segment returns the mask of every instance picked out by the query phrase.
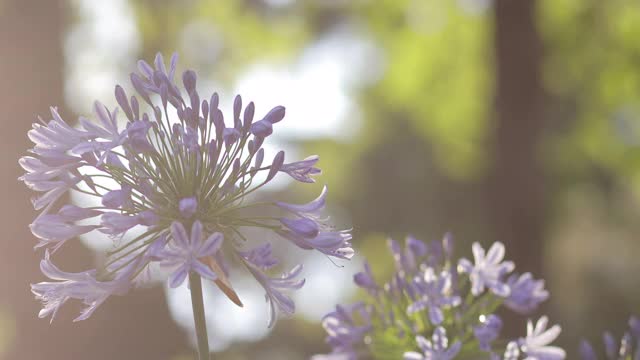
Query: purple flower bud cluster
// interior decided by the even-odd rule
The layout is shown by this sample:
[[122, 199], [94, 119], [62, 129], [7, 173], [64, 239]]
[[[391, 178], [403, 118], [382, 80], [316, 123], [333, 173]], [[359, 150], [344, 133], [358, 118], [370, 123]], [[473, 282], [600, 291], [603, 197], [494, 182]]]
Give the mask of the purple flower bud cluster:
[[497, 241], [486, 250], [478, 242], [472, 245], [473, 262], [464, 258], [453, 260], [453, 241], [448, 234], [443, 240], [426, 243], [409, 236], [404, 246], [391, 239], [388, 243], [395, 265], [395, 271], [389, 281], [383, 284], [376, 281], [370, 263], [365, 263], [364, 271], [354, 275], [354, 283], [366, 291], [366, 300], [350, 306], [338, 305], [336, 310], [324, 317], [323, 326], [328, 334], [326, 340], [332, 349], [330, 354], [313, 356], [313, 360], [364, 359], [374, 358], [387, 359], [424, 360], [431, 359], [448, 360], [458, 358], [479, 358], [497, 360], [537, 359], [560, 360], [566, 357], [564, 350], [551, 344], [558, 336], [561, 330], [558, 325], [549, 326], [548, 317], [542, 316], [535, 323], [529, 320], [526, 335], [516, 339], [501, 339], [502, 320], [496, 313], [502, 307], [520, 314], [531, 314], [549, 295], [542, 280], [535, 280], [530, 273], [514, 274], [515, 264], [505, 260], [505, 246]]
[[[270, 243], [252, 244], [246, 235], [251, 227], [278, 235], [303, 249], [320, 251], [328, 256], [349, 259], [353, 256], [350, 230], [335, 230], [323, 214], [327, 193], [326, 185], [317, 199], [303, 205], [278, 202], [255, 202], [250, 195], [282, 173], [302, 183], [313, 183], [321, 171], [316, 167], [319, 157], [314, 155], [300, 161], [286, 162], [284, 151], [278, 152], [270, 162], [265, 157], [264, 142], [285, 115], [285, 107], [277, 106], [258, 119], [253, 101], [244, 106], [240, 95], [234, 99], [232, 118], [225, 119], [216, 93], [206, 99], [197, 92], [197, 74], [189, 69], [182, 74], [182, 86], [176, 79], [177, 55], [173, 55], [167, 68], [162, 56], [158, 53], [153, 66], [142, 60], [138, 62], [138, 72], [130, 74], [131, 85], [136, 94], [130, 96], [122, 86], [115, 86], [115, 98], [119, 107], [111, 110], [99, 102], [95, 102], [93, 119], [80, 117], [77, 127], [63, 120], [55, 108], [51, 108], [52, 120], [34, 124], [28, 135], [35, 145], [19, 162], [27, 173], [19, 179], [38, 194], [32, 201], [35, 209], [42, 211], [29, 227], [39, 240], [36, 248], [46, 248], [41, 270], [51, 281], [32, 285], [32, 291], [44, 305], [39, 317], [53, 316], [68, 299], [79, 300], [87, 306], [77, 320], [85, 319], [112, 294], [120, 295], [146, 280], [153, 264], [168, 271], [169, 286], [180, 286], [191, 272], [214, 282], [235, 304], [242, 305], [228, 277], [230, 259], [237, 259], [264, 288], [271, 313], [270, 327], [275, 320], [277, 309], [286, 314], [294, 313], [295, 305], [286, 293], [304, 285], [299, 265], [279, 276], [272, 274], [279, 260], [272, 256]], [[53, 254], [69, 240], [92, 231], [104, 232], [114, 239], [114, 245], [103, 265], [96, 269], [78, 273], [62, 272], [52, 262]], [[61, 203], [68, 191], [97, 198], [99, 206], [83, 207]], [[271, 206], [273, 215], [255, 216], [257, 210]]]
[[633, 316], [628, 320], [629, 330], [625, 332], [619, 341], [609, 332], [603, 333], [604, 349], [604, 357], [598, 356], [598, 353], [588, 341], [584, 340], [581, 343], [579, 348], [580, 358], [583, 360], [596, 360], [600, 359], [615, 360], [640, 360], [640, 318]]

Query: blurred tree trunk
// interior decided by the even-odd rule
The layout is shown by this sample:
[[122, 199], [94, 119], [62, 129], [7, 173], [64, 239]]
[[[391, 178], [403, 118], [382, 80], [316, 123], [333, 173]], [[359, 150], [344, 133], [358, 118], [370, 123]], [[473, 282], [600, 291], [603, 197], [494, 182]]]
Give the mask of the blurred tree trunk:
[[[167, 359], [186, 348], [184, 337], [169, 316], [162, 291], [158, 288], [136, 292], [126, 297], [113, 297], [87, 321], [72, 324], [72, 319], [77, 315], [78, 307], [63, 309], [51, 326], [48, 319], [37, 319], [39, 306], [28, 288], [30, 283], [44, 280], [38, 269], [41, 252], [33, 252], [36, 241], [28, 229], [28, 224], [35, 216], [28, 199], [33, 195], [15, 179], [23, 173], [16, 161], [31, 146], [25, 134], [38, 114], [49, 120], [48, 104], [63, 104], [63, 71], [64, 65], [62, 47], [65, 3], [60, 0], [37, 1], [33, 0], [0, 0], [0, 71], [3, 80], [0, 84], [0, 105], [2, 109], [1, 154], [2, 181], [1, 186], [3, 205], [0, 209], [0, 227], [3, 231], [0, 249], [0, 282], [3, 288], [0, 297], [0, 313], [11, 320], [0, 323], [0, 329], [8, 327], [9, 347], [0, 357], [8, 359], [35, 360], [43, 359], [56, 360], [81, 359], [103, 360], [122, 359]], [[93, 266], [93, 254], [79, 244], [73, 244], [54, 256], [63, 269], [74, 271]], [[70, 120], [71, 115], [61, 109]]]
[[542, 108], [544, 97], [541, 74], [542, 45], [536, 25], [536, 0], [496, 0], [494, 8], [495, 23], [494, 38], [496, 69], [495, 123], [492, 153], [493, 162], [488, 179], [488, 205], [497, 240], [507, 243], [507, 256], [515, 261], [519, 272], [530, 271], [537, 277], [543, 276], [542, 271], [545, 224], [544, 210], [546, 205], [544, 188], [545, 176], [539, 153], [544, 124]]

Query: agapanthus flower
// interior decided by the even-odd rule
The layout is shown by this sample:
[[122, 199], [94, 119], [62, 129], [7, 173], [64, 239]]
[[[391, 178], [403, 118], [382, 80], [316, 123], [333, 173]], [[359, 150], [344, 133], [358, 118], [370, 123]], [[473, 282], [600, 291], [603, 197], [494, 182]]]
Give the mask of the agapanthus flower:
[[317, 355], [312, 358], [315, 360], [335, 360], [342, 359], [354, 360], [358, 358], [357, 349], [358, 344], [364, 341], [364, 337], [371, 328], [371, 319], [364, 303], [360, 302], [350, 305], [337, 305], [336, 310], [328, 314], [324, 317], [322, 322], [323, 326], [327, 332], [327, 342], [332, 345], [333, 350], [331, 354], [325, 355]]
[[632, 315], [628, 322], [630, 330], [625, 332], [618, 342], [610, 332], [603, 333], [604, 351], [604, 357], [598, 356], [598, 353], [588, 341], [584, 340], [581, 343], [579, 349], [580, 356], [582, 360], [596, 360], [600, 359], [617, 360], [640, 360], [640, 318]]
[[[34, 124], [28, 135], [35, 145], [19, 162], [26, 172], [21, 178], [29, 188], [40, 194], [32, 200], [35, 209], [42, 211], [29, 227], [40, 242], [35, 246], [45, 248], [45, 257], [41, 265], [42, 271], [51, 281], [32, 285], [32, 292], [44, 303], [40, 317], [53, 316], [61, 305], [71, 299], [79, 300], [88, 306], [76, 320], [85, 319], [111, 295], [121, 295], [146, 280], [153, 264], [168, 270], [170, 287], [180, 286], [190, 273], [212, 281], [236, 304], [242, 304], [229, 280], [230, 260], [235, 259], [264, 287], [271, 314], [269, 326], [275, 321], [277, 309], [286, 314], [294, 313], [295, 305], [286, 293], [301, 287], [305, 283], [300, 277], [302, 265], [296, 266], [279, 277], [272, 273], [279, 262], [272, 254], [270, 243], [254, 244], [246, 235], [251, 227], [277, 235], [304, 249], [320, 251], [329, 256], [348, 259], [353, 255], [350, 230], [335, 230], [323, 212], [327, 194], [326, 186], [318, 199], [302, 205], [279, 202], [258, 202], [250, 196], [281, 173], [304, 183], [313, 182], [320, 171], [316, 166], [319, 159], [316, 154], [301, 161], [285, 162], [285, 152], [279, 151], [272, 160], [265, 159], [264, 142], [285, 115], [285, 107], [276, 106], [259, 119], [253, 102], [244, 105], [241, 96], [234, 98], [233, 113], [223, 116], [216, 93], [206, 99], [196, 89], [197, 75], [190, 69], [182, 73], [181, 84], [176, 79], [177, 55], [173, 55], [167, 67], [161, 55], [157, 55], [153, 66], [141, 60], [137, 72], [130, 75], [131, 85], [136, 94], [129, 96], [121, 85], [114, 88], [118, 108], [110, 109], [99, 102], [95, 102], [93, 119], [81, 117], [76, 127], [64, 121], [55, 108], [51, 108], [51, 120]], [[92, 231], [104, 232], [114, 239], [114, 247], [108, 252], [106, 262], [98, 268], [78, 273], [65, 273], [52, 264], [52, 255], [69, 240]], [[100, 205], [88, 207], [60, 203], [63, 194], [74, 192], [97, 198]], [[271, 211], [261, 214], [256, 213], [270, 207]]]
[[510, 289], [509, 295], [505, 301], [505, 305], [515, 311], [524, 314], [530, 313], [536, 309], [540, 303], [547, 300], [549, 296], [549, 292], [544, 287], [544, 280], [535, 280], [530, 273], [525, 273], [521, 275], [514, 274], [509, 277], [506, 282]]
[[405, 360], [452, 360], [459, 353], [462, 344], [459, 340], [449, 347], [446, 331], [443, 327], [437, 327], [434, 331], [431, 341], [419, 335], [416, 337], [416, 341], [423, 354], [412, 351], [404, 353], [403, 358]]
[[548, 329], [547, 330], [548, 320], [547, 316], [543, 316], [537, 321], [535, 325], [529, 320], [527, 324], [527, 336], [519, 341], [520, 348], [523, 353], [527, 355], [527, 359], [534, 360], [560, 360], [565, 358], [566, 354], [564, 350], [558, 347], [548, 345], [556, 340], [561, 331], [560, 325], [555, 325]]
[[364, 271], [356, 274], [353, 279], [355, 284], [360, 287], [368, 291], [374, 295], [380, 289], [373, 276], [369, 263], [365, 261], [364, 266]]
[[485, 256], [485, 251], [479, 243], [475, 242], [472, 246], [475, 264], [464, 258], [459, 261], [459, 267], [461, 272], [468, 273], [472, 284], [471, 292], [475, 297], [483, 292], [485, 287], [489, 287], [495, 294], [504, 297], [509, 296], [510, 288], [503, 280], [503, 276], [513, 270], [514, 265], [511, 261], [502, 262], [505, 254], [505, 248], [503, 244], [499, 242], [494, 243]]
[[457, 295], [452, 294], [452, 277], [450, 271], [443, 271], [438, 274], [435, 273], [433, 268], [427, 268], [422, 276], [415, 277], [413, 283], [417, 300], [407, 308], [407, 312], [411, 314], [426, 308], [431, 322], [438, 326], [444, 319], [442, 307], [453, 307], [458, 306], [461, 302], [461, 298]]
[[487, 352], [491, 352], [491, 343], [496, 340], [499, 336], [503, 324], [501, 318], [493, 313], [488, 316], [482, 316], [480, 319], [480, 324], [474, 328], [474, 336], [478, 341], [480, 349]]
[[217, 280], [218, 277], [211, 267], [209, 267], [198, 259], [205, 259], [213, 257], [221, 246], [223, 238], [222, 234], [218, 232], [213, 233], [205, 240], [203, 240], [203, 228], [201, 222], [197, 220], [193, 223], [189, 236], [182, 223], [176, 221], [171, 224], [171, 236], [174, 241], [166, 245], [166, 247], [153, 255], [161, 259], [160, 265], [164, 267], [173, 268], [169, 283], [171, 287], [175, 288], [184, 282], [190, 272], [196, 272], [203, 277], [212, 280]]
[[414, 359], [447, 360], [458, 358], [505, 360], [557, 360], [565, 358], [564, 350], [550, 345], [560, 331], [559, 325], [546, 329], [548, 320], [543, 316], [534, 327], [530, 321], [526, 336], [509, 340], [501, 337], [502, 320], [496, 313], [501, 307], [518, 313], [534, 311], [540, 303], [549, 297], [542, 280], [534, 280], [530, 274], [513, 274], [511, 278], [505, 278], [515, 268], [512, 262], [503, 260], [506, 248], [500, 243], [494, 243], [486, 254], [479, 244], [473, 244], [474, 264], [464, 259], [457, 261], [453, 259], [453, 239], [447, 234], [443, 240], [426, 243], [409, 236], [403, 246], [393, 239], [388, 242], [395, 265], [395, 271], [386, 283], [375, 280], [369, 261], [365, 263], [364, 271], [354, 275], [354, 283], [366, 291], [366, 298], [357, 307], [364, 315], [354, 316], [347, 306], [338, 305], [336, 311], [327, 315], [323, 324], [327, 334], [326, 342], [333, 348], [330, 354], [314, 356], [313, 360], [356, 359]]
[[[517, 342], [515, 341], [511, 341], [507, 344], [506, 349], [504, 355], [503, 360], [518, 360], [520, 355], [520, 350]], [[494, 356], [493, 355], [492, 360], [497, 359], [499, 359], [499, 357]]]
[[132, 275], [133, 266], [129, 266], [119, 273], [119, 276], [109, 281], [97, 281], [94, 270], [86, 271], [78, 273], [73, 273], [65, 272], [56, 267], [51, 261], [48, 249], [45, 253], [45, 258], [41, 261], [40, 266], [41, 271], [48, 277], [56, 282], [44, 282], [32, 285], [32, 290], [36, 297], [43, 302], [43, 307], [39, 314], [39, 318], [50, 316], [52, 321], [59, 309], [67, 300], [72, 299], [80, 300], [87, 306], [75, 320], [76, 321], [83, 320], [89, 317], [95, 310], [100, 305], [112, 294], [124, 294], [131, 286], [128, 281], [123, 281], [124, 278]]

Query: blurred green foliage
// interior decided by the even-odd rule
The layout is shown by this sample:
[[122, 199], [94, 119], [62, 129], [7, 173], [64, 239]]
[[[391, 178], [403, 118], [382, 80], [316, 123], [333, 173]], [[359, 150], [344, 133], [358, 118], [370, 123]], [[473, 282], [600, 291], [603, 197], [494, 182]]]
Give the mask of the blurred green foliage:
[[201, 22], [211, 26], [211, 37], [202, 41], [218, 42], [220, 55], [210, 59], [210, 66], [201, 70], [205, 75], [210, 76], [221, 82], [230, 82], [248, 64], [257, 59], [285, 59], [293, 55], [295, 51], [310, 41], [310, 32], [303, 20], [292, 16], [284, 17], [274, 13], [272, 17], [259, 14], [258, 9], [251, 10], [243, 1], [223, 1], [219, 2], [201, 1], [184, 2], [167, 0], [133, 0], [140, 30], [145, 40], [145, 50], [152, 56], [155, 52], [163, 50], [171, 52], [181, 48], [180, 35], [186, 25]]
[[542, 2], [539, 16], [540, 28], [544, 36], [547, 49], [545, 68], [545, 81], [549, 92], [556, 100], [560, 109], [557, 121], [563, 129], [550, 139], [550, 145], [560, 157], [552, 159], [556, 167], [580, 174], [597, 166], [628, 176], [638, 176], [638, 118], [640, 114], [638, 99], [640, 92], [640, 43], [636, 40], [640, 32], [640, 4], [632, 1], [618, 0], [603, 2], [597, 1], [561, 0]]
[[491, 107], [491, 82], [492, 76], [490, 40], [490, 19], [486, 16], [465, 13], [452, 1], [389, 1], [383, 6], [369, 1], [356, 15], [361, 14], [379, 45], [384, 48], [386, 67], [383, 78], [371, 91], [373, 101], [367, 102], [365, 108], [375, 122], [370, 126], [394, 125], [390, 118], [375, 118], [378, 108], [383, 107], [386, 112], [400, 113], [408, 119], [414, 129], [433, 145], [437, 164], [450, 175], [461, 178], [477, 176], [482, 169], [485, 155], [480, 149], [487, 125], [486, 119]]
[[10, 312], [3, 308], [0, 308], [0, 357], [4, 355], [8, 349], [9, 345], [14, 341], [15, 335], [15, 321], [13, 316]]
[[482, 169], [484, 154], [479, 149], [487, 127], [486, 117], [491, 108], [491, 79], [490, 18], [483, 14], [464, 13], [454, 2], [426, 1], [384, 1], [328, 2], [302, 1], [284, 9], [273, 9], [259, 1], [193, 1], [190, 7], [181, 2], [162, 0], [163, 6], [154, 1], [136, 0], [136, 13], [145, 42], [146, 53], [152, 54], [160, 49], [174, 49], [180, 47], [178, 35], [187, 23], [206, 22], [212, 26], [212, 41], [220, 41], [222, 47], [210, 74], [218, 81], [230, 81], [251, 62], [290, 57], [337, 24], [348, 22], [365, 29], [384, 51], [384, 77], [369, 90], [363, 100], [369, 123], [391, 123], [390, 119], [371, 116], [377, 108], [406, 114], [415, 129], [433, 144], [439, 166], [455, 177], [471, 177]]

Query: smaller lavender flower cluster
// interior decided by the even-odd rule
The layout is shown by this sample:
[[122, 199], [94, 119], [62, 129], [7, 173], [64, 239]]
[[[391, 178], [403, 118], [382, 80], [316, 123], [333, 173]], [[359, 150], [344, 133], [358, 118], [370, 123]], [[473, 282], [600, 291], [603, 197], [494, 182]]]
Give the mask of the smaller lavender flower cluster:
[[327, 333], [326, 341], [333, 348], [330, 354], [313, 356], [313, 360], [398, 359], [413, 360], [448, 360], [456, 358], [506, 360], [529, 359], [560, 360], [566, 357], [564, 349], [550, 345], [558, 336], [561, 330], [559, 325], [548, 326], [550, 320], [544, 315], [535, 322], [528, 320], [526, 336], [509, 340], [499, 339], [503, 320], [495, 313], [501, 306], [520, 314], [531, 314], [549, 295], [542, 280], [537, 280], [529, 273], [520, 274], [512, 273], [515, 267], [512, 261], [503, 261], [506, 247], [500, 242], [493, 243], [487, 252], [479, 243], [472, 244], [474, 262], [463, 258], [456, 262], [453, 258], [453, 240], [447, 235], [443, 240], [426, 243], [409, 236], [403, 249], [397, 241], [389, 240], [389, 247], [395, 263], [395, 271], [390, 281], [380, 285], [374, 278], [370, 265], [365, 262], [364, 271], [354, 275], [354, 282], [368, 293], [367, 300], [348, 305], [339, 305], [323, 319], [323, 326]]
[[[630, 331], [625, 332], [618, 343], [615, 338], [609, 331], [605, 332], [603, 336], [605, 355], [604, 359], [611, 360], [640, 360], [640, 318], [633, 316], [629, 320], [629, 325]], [[592, 346], [588, 341], [583, 340], [579, 349], [581, 360], [596, 360], [600, 358]]]

